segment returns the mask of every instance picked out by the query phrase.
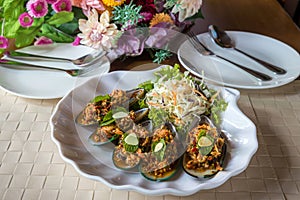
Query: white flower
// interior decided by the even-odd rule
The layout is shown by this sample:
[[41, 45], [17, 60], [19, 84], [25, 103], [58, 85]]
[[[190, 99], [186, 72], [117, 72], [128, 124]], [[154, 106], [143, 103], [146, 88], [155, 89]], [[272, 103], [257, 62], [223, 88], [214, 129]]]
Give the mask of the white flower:
[[202, 0], [178, 0], [176, 4], [174, 6], [172, 10], [172, 13], [178, 13], [179, 11], [179, 21], [181, 22], [185, 20], [185, 19], [194, 15], [198, 12], [202, 5]]
[[88, 20], [82, 19], [79, 20], [79, 29], [82, 33], [78, 34], [78, 37], [82, 39], [81, 40], [80, 43], [91, 47], [97, 49], [101, 49], [108, 50], [112, 48], [113, 47], [116, 40], [116, 36], [118, 35], [119, 31], [117, 30], [117, 26], [114, 24], [110, 24], [109, 13], [108, 11], [103, 12], [100, 17], [100, 19], [98, 22], [98, 15], [97, 10], [93, 9], [88, 17]]

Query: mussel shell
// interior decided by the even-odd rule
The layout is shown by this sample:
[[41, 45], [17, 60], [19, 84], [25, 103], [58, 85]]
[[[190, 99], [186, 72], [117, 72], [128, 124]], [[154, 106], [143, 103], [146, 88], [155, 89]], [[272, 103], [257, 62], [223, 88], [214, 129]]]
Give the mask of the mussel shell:
[[125, 162], [125, 156], [124, 159], [119, 159], [123, 157], [124, 156], [119, 154], [121, 153], [117, 152], [121, 150], [116, 148], [118, 147], [116, 147], [113, 152], [112, 157], [113, 163], [115, 166], [116, 167], [123, 170], [130, 170], [135, 168], [139, 165], [140, 161], [140, 160], [139, 158], [138, 162], [134, 163], [134, 165], [130, 165]]
[[[187, 154], [189, 153], [184, 153], [182, 162], [182, 166], [185, 172], [190, 175], [197, 178], [206, 178], [214, 176], [215, 174], [219, 172], [219, 170], [209, 169], [203, 171], [197, 170], [193, 170], [186, 168], [186, 164], [188, 161]], [[198, 123], [193, 123], [193, 124], [190, 130], [191, 131], [199, 125], [206, 124], [210, 126], [211, 128], [215, 128], [218, 133], [220, 132], [219, 131], [213, 123], [207, 116], [201, 115], [198, 120], [198, 122], [196, 121], [197, 120], [193, 121]], [[216, 161], [219, 162], [222, 168], [223, 166], [223, 165], [227, 148], [226, 147], [226, 141], [225, 139], [223, 146], [222, 145], [221, 156], [217, 158], [219, 159]], [[190, 142], [189, 139], [189, 132], [187, 135], [187, 144], [188, 146]], [[218, 137], [222, 137], [221, 134], [218, 134], [217, 138]]]
[[[191, 176], [195, 178], [202, 179], [212, 178], [214, 176], [220, 171], [218, 170], [208, 169], [204, 171], [200, 171], [188, 169], [186, 167], [186, 154], [184, 154], [183, 157], [182, 163], [182, 167], [185, 172]], [[221, 167], [223, 167], [225, 158], [226, 156], [227, 146], [225, 142], [222, 148], [222, 155], [219, 159], [218, 162], [220, 163]]]
[[[181, 142], [178, 137], [178, 134], [174, 125], [170, 122], [165, 122], [165, 124], [161, 127], [164, 127], [171, 131], [172, 136], [173, 134], [173, 140], [176, 142], [172, 144], [167, 144], [173, 146], [167, 146], [166, 152], [167, 151], [172, 152], [175, 152], [171, 149], [175, 148], [178, 155], [174, 160], [168, 160], [166, 165], [169, 165], [162, 168], [163, 169], [171, 167], [171, 170], [169, 170], [163, 173], [158, 173], [161, 175], [155, 175], [155, 172], [157, 172], [161, 169], [154, 169], [156, 167], [155, 165], [153, 169], [148, 168], [149, 171], [145, 171], [144, 166], [146, 166], [150, 164], [144, 160], [142, 161], [139, 167], [139, 170], [143, 177], [144, 177], [149, 180], [154, 181], [164, 181], [168, 180], [175, 175], [178, 170], [180, 163], [180, 154], [181, 156], [183, 150]], [[151, 152], [148, 156], [155, 156], [152, 151]], [[153, 170], [152, 172], [150, 170]], [[153, 161], [148, 161], [151, 162]]]
[[104, 145], [108, 143], [114, 143], [112, 144], [117, 145], [119, 140], [119, 136], [118, 135], [114, 135], [114, 136], [108, 139], [106, 140], [108, 141], [100, 141], [98, 142], [94, 140], [94, 137], [100, 137], [96, 134], [97, 130], [96, 130], [89, 136], [88, 140], [92, 145], [99, 146]]
[[130, 107], [131, 106], [137, 102], [139, 101], [137, 100], [144, 98], [145, 94], [145, 90], [141, 88], [135, 88], [137, 89], [133, 89], [126, 91], [127, 96], [130, 98], [129, 103]]
[[142, 109], [135, 111], [135, 117], [134, 122], [137, 123], [141, 122], [141, 121], [147, 117], [150, 110], [149, 108], [142, 108]]
[[168, 180], [174, 176], [178, 170], [180, 163], [180, 159], [175, 160], [173, 163], [169, 165], [173, 167], [172, 168], [171, 170], [164, 173], [163, 174], [162, 176], [156, 176], [152, 173], [151, 172], [147, 172], [143, 171], [143, 165], [147, 165], [148, 163], [141, 162], [141, 164], [139, 166], [139, 170], [142, 176], [149, 180], [154, 181], [155, 181], [159, 182]]
[[75, 119], [75, 122], [80, 125], [83, 126], [89, 126], [94, 125], [99, 123], [99, 122], [93, 119], [94, 120], [89, 121], [89, 123], [83, 123], [84, 115], [84, 110], [80, 112]]

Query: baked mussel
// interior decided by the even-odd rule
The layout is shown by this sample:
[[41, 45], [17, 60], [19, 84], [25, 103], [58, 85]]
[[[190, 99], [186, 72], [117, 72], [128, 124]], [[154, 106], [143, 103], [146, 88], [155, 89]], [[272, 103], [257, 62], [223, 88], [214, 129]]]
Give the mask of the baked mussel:
[[117, 145], [120, 138], [126, 131], [132, 129], [135, 124], [139, 122], [143, 119], [146, 118], [149, 111], [149, 109], [147, 108], [139, 109], [141, 110], [127, 112], [125, 108], [121, 108], [114, 110], [107, 113], [107, 114], [103, 119], [103, 120], [93, 133], [90, 135], [89, 140], [91, 144], [96, 145], [102, 145], [111, 142]]
[[226, 147], [225, 138], [221, 136], [215, 125], [213, 124], [209, 118], [203, 115], [204, 116], [200, 116], [199, 122], [188, 132], [187, 137], [187, 145], [186, 150], [183, 156], [182, 165], [185, 172], [190, 175], [197, 178], [208, 178], [213, 176], [218, 172], [223, 170], [223, 165], [226, 152]]
[[101, 95], [97, 96], [88, 103], [83, 110], [78, 115], [75, 120], [76, 123], [81, 125], [83, 126], [87, 126], [97, 124], [104, 120], [103, 119], [112, 109], [120, 107], [125, 107], [129, 110], [131, 110], [131, 107], [139, 101], [139, 100], [144, 98], [145, 94], [145, 93], [144, 89], [136, 88], [138, 89], [127, 90], [129, 91], [119, 90], [113, 90], [111, 94]]
[[175, 128], [169, 121], [154, 131], [151, 140], [151, 147], [150, 152], [144, 153], [139, 167], [140, 173], [147, 179], [153, 181], [164, 181], [169, 179], [177, 172], [179, 165], [180, 156], [181, 156], [182, 147]]
[[139, 124], [134, 124], [132, 128], [126, 131], [121, 137], [117, 146], [115, 146], [113, 153], [113, 162], [116, 167], [123, 170], [129, 170], [134, 168], [138, 166], [142, 157], [144, 153], [150, 151], [151, 133], [151, 121], [144, 121], [143, 123]]

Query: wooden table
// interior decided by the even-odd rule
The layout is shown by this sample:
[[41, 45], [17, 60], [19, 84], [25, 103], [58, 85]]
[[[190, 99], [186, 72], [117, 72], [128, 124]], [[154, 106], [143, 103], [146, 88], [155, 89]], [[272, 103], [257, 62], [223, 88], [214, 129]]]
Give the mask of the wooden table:
[[[221, 186], [214, 189], [201, 191], [191, 196], [185, 197], [177, 197], [168, 195], [152, 197], [130, 191], [114, 190], [101, 183], [83, 177], [69, 164], [60, 157], [57, 146], [52, 142], [49, 121], [50, 117], [56, 105], [60, 99], [48, 100], [42, 100], [26, 99], [12, 95], [0, 89], [0, 199], [7, 200], [34, 200], [38, 199], [45, 200], [67, 200], [71, 199], [82, 200], [166, 200], [232, 200], [236, 199], [251, 200], [300, 200], [300, 80], [296, 80], [290, 84], [277, 88], [265, 90], [241, 90], [241, 97], [238, 103], [240, 109], [256, 124], [259, 148], [245, 171], [229, 180]], [[300, 32], [275, 0], [206, 0], [203, 12], [207, 19], [198, 21], [196, 28], [200, 32], [206, 31], [207, 25], [213, 23], [226, 29], [248, 31], [264, 34], [282, 40], [300, 51]], [[150, 62], [145, 56], [134, 59], [129, 59], [124, 62], [114, 62], [111, 70], [128, 69], [135, 65]]]

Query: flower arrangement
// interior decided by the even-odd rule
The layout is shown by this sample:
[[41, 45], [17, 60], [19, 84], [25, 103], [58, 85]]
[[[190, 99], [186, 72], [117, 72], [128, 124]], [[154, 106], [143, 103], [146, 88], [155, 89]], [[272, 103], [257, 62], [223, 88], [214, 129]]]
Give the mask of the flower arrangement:
[[79, 44], [86, 45], [96, 49], [103, 49], [109, 52], [113, 56], [117, 57], [122, 55], [133, 56], [140, 55], [147, 45], [154, 53], [154, 61], [159, 62], [167, 58], [171, 55], [167, 48], [166, 41], [162, 42], [162, 38], [167, 35], [160, 32], [158, 28], [173, 30], [181, 32], [192, 26], [195, 19], [202, 18], [201, 10], [202, 0], [5, 0], [0, 2], [0, 53], [7, 49], [12, 39], [16, 49], [33, 44], [40, 45], [56, 42]]

